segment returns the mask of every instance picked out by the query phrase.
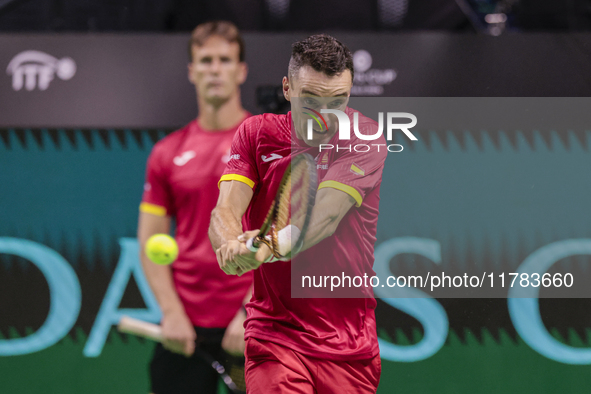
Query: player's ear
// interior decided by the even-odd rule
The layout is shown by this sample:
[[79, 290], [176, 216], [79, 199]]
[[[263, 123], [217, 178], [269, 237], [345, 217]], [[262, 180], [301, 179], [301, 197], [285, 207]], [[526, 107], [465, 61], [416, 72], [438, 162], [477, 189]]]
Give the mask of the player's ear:
[[284, 76], [282, 82], [282, 88], [284, 96], [287, 101], [290, 101], [290, 86], [288, 77]]
[[187, 68], [188, 66], [188, 80], [193, 84], [195, 84], [195, 81], [194, 81], [192, 69], [193, 63], [188, 63]]
[[245, 82], [248, 74], [248, 65], [244, 62], [240, 62], [239, 65], [239, 69], [237, 81], [238, 84], [241, 85]]

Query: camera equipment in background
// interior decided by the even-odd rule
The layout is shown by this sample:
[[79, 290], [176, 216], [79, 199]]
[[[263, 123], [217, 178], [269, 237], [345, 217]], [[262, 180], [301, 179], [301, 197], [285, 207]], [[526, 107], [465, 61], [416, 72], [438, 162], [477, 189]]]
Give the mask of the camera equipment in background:
[[257, 107], [261, 108], [263, 112], [280, 114], [281, 113], [287, 113], [289, 110], [289, 102], [285, 98], [283, 94], [282, 86], [266, 85], [256, 87], [256, 99]]

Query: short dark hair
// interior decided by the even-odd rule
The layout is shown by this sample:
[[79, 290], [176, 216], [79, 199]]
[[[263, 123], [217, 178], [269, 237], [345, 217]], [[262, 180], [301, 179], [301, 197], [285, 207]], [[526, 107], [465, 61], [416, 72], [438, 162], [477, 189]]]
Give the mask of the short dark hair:
[[350, 50], [343, 44], [335, 38], [329, 35], [323, 34], [313, 35], [292, 45], [292, 53], [289, 65], [289, 76], [295, 76], [303, 65], [312, 67], [315, 71], [322, 72], [329, 76], [339, 75], [347, 69], [351, 72], [352, 80], [354, 75], [353, 60]]
[[237, 27], [232, 22], [226, 21], [211, 21], [198, 25], [193, 31], [189, 43], [189, 59], [193, 62], [193, 57], [192, 48], [195, 46], [202, 46], [209, 37], [214, 36], [220, 36], [230, 42], [236, 42], [239, 46], [239, 61], [244, 63], [245, 57], [245, 45], [242, 37]]

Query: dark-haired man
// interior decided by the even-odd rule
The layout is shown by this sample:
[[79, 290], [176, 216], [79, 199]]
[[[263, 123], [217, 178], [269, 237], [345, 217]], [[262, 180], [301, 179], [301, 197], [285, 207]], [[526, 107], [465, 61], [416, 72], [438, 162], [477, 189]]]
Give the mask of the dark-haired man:
[[[242, 355], [244, 351], [244, 321], [246, 316], [242, 306], [252, 284], [251, 274], [244, 277], [229, 277], [220, 271], [207, 236], [207, 230], [210, 214], [217, 200], [217, 183], [229, 159], [231, 142], [240, 123], [250, 115], [241, 106], [240, 87], [247, 75], [247, 67], [244, 61], [244, 44], [236, 27], [228, 22], [210, 22], [198, 26], [192, 33], [189, 48], [191, 61], [188, 67], [188, 78], [195, 87], [197, 93], [199, 116], [183, 128], [169, 135], [155, 145], [148, 160], [144, 195], [140, 207], [138, 234], [143, 268], [163, 313], [161, 324], [164, 341], [156, 347], [150, 367], [151, 391], [156, 394], [217, 393], [218, 374], [204, 361], [194, 355], [195, 340], [199, 339], [202, 347], [217, 357], [221, 346], [230, 353]], [[169, 233], [173, 216], [176, 222], [175, 237], [179, 246], [179, 257], [171, 266], [157, 266], [149, 261], [144, 252], [145, 241], [155, 233]]]
[[[229, 274], [241, 274], [255, 269], [253, 298], [247, 305], [248, 317], [246, 323], [246, 379], [248, 392], [256, 393], [376, 393], [381, 369], [374, 313], [376, 302], [372, 295], [356, 298], [292, 298], [291, 264], [312, 263], [327, 271], [336, 267], [354, 275], [372, 274], [373, 258], [381, 178], [386, 152], [361, 153], [345, 149], [319, 152], [319, 144], [345, 145], [338, 141], [338, 121], [335, 115], [323, 115], [326, 124], [314, 123], [312, 137], [308, 139], [307, 126], [310, 110], [335, 109], [343, 111], [352, 120], [358, 114], [359, 131], [363, 134], [375, 134], [376, 122], [347, 107], [354, 73], [351, 52], [341, 43], [328, 35], [316, 35], [294, 44], [287, 77], [282, 80], [285, 98], [291, 102], [292, 111], [286, 115], [267, 114], [250, 118], [240, 126], [232, 146], [231, 159], [220, 181], [220, 197], [212, 215], [209, 233], [221, 268]], [[289, 165], [290, 157], [300, 153], [309, 153], [316, 157], [320, 184], [303, 250], [293, 262], [280, 261], [261, 265], [271, 254], [265, 245], [255, 254], [246, 248], [244, 241], [257, 233], [273, 200], [282, 171]], [[241, 223], [243, 215], [249, 231], [243, 234]], [[361, 141], [355, 135], [349, 142], [351, 146]], [[384, 144], [382, 137], [374, 142]]]

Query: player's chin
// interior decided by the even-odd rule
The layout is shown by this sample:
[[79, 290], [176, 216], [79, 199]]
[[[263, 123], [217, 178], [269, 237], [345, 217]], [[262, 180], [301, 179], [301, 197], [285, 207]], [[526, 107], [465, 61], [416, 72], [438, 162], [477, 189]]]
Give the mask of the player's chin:
[[220, 89], [219, 91], [217, 90], [208, 91], [206, 97], [205, 97], [207, 102], [211, 104], [222, 104], [229, 100], [229, 96], [226, 91]]
[[325, 144], [329, 142], [334, 135], [334, 131], [332, 133], [330, 129], [319, 132], [314, 131], [313, 137], [313, 141], [318, 144]]

